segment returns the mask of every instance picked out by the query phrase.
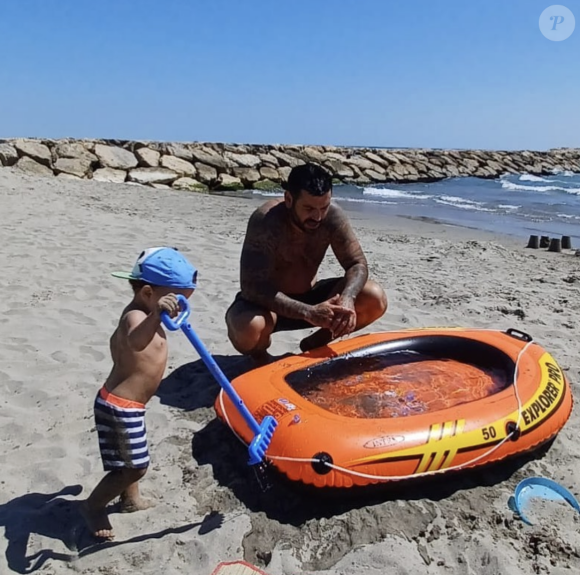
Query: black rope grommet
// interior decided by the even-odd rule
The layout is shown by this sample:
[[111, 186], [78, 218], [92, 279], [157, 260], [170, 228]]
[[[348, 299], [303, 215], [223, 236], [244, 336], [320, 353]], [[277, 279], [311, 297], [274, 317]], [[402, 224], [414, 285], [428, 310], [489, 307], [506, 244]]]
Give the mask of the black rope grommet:
[[506, 423], [506, 434], [511, 435], [510, 440], [513, 441], [517, 441], [521, 435], [521, 431], [518, 427], [516, 423], [512, 421], [510, 421]]
[[331, 471], [331, 467], [327, 466], [326, 463], [333, 464], [333, 460], [329, 453], [323, 452], [319, 452], [313, 456], [314, 461], [312, 462], [312, 466], [315, 472], [320, 475], [325, 475]]

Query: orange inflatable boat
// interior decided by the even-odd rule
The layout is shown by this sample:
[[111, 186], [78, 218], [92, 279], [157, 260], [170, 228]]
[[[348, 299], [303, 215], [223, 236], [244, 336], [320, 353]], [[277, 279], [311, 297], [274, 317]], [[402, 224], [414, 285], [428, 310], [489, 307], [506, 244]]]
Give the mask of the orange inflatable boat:
[[[563, 426], [571, 413], [573, 401], [566, 377], [552, 356], [526, 334], [515, 330], [499, 331], [456, 328], [433, 328], [363, 335], [303, 354], [287, 357], [238, 377], [231, 383], [259, 422], [267, 415], [273, 416], [278, 423], [265, 458], [290, 479], [319, 487], [346, 487], [401, 480], [480, 466], [531, 450], [553, 438]], [[244, 443], [248, 444], [254, 436], [223, 390], [214, 403], [218, 415]]]

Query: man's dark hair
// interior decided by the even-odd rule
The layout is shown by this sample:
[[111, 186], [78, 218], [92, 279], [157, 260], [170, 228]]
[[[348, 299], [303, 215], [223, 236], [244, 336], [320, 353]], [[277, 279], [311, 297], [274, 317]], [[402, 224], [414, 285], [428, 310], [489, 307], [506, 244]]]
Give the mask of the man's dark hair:
[[292, 168], [287, 181], [285, 188], [293, 197], [297, 198], [302, 190], [314, 196], [323, 196], [332, 190], [332, 175], [319, 165], [312, 163], [307, 163]]

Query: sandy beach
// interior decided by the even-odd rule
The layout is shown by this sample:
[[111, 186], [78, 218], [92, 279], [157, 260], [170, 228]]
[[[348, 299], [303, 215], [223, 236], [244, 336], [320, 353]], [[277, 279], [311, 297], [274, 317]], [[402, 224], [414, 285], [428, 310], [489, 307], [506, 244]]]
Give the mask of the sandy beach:
[[[245, 462], [245, 450], [216, 418], [213, 406], [218, 387], [183, 334], [169, 334], [170, 362], [161, 390], [148, 406], [147, 421], [152, 465], [141, 486], [145, 495], [157, 499], [156, 508], [135, 514], [111, 514], [117, 540], [96, 546], [79, 515], [77, 502], [86, 496], [103, 475], [92, 414], [93, 398], [111, 368], [107, 341], [131, 292], [127, 282], [111, 277], [111, 271], [130, 269], [138, 253], [147, 246], [178, 246], [200, 270], [198, 289], [192, 298], [194, 328], [230, 378], [251, 367], [228, 342], [223, 314], [238, 290], [238, 263], [246, 222], [259, 201], [149, 188], [143, 186], [27, 176], [5, 167], [0, 170], [0, 270], [0, 573], [171, 574], [209, 575], [220, 561], [247, 560], [272, 575], [444, 574], [471, 575], [570, 574], [580, 572], [580, 521], [570, 513], [547, 525], [525, 526], [508, 507], [508, 500], [519, 480], [536, 474], [552, 478], [579, 495], [580, 457], [580, 416], [577, 409], [544, 456], [410, 488], [403, 486], [355, 499], [324, 498], [277, 481], [265, 492]], [[372, 277], [388, 290], [388, 313], [365, 332], [425, 326], [469, 326], [499, 329], [514, 327], [527, 332], [552, 353], [566, 373], [577, 398], [580, 375], [580, 259], [571, 252], [556, 253], [525, 249], [525, 241], [411, 218], [374, 218], [354, 212], [351, 218], [367, 256]], [[275, 334], [273, 354], [296, 353], [305, 331]], [[340, 268], [330, 253], [321, 269], [321, 278], [338, 272]]]

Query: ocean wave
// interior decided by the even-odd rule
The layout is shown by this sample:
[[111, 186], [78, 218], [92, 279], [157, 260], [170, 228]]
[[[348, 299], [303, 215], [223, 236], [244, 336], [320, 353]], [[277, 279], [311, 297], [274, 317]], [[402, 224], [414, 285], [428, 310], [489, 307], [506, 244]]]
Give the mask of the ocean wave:
[[519, 209], [523, 206], [519, 205], [503, 204], [499, 204], [499, 206], [498, 207], [502, 209], [509, 209], [514, 210]]
[[530, 174], [525, 173], [527, 174], [524, 174], [519, 177], [519, 181], [541, 182], [550, 182], [550, 180]]
[[439, 198], [434, 198], [435, 202], [440, 204], [447, 205], [461, 209], [474, 211], [491, 212], [495, 212], [496, 210], [492, 208], [488, 208], [484, 207], [484, 204], [451, 196], [442, 196]]
[[557, 218], [558, 217], [565, 219], [569, 219], [580, 220], [580, 216], [576, 215], [566, 214], [557, 214]]
[[516, 184], [512, 182], [506, 180], [502, 180], [501, 183], [502, 188], [512, 191], [527, 191], [540, 192], [561, 191], [572, 194], [576, 195], [580, 195], [580, 188], [568, 188], [560, 186], [555, 186], [551, 185], [547, 186], [540, 186], [526, 185]]
[[456, 196], [443, 195], [439, 199], [449, 203], [460, 203], [477, 206], [483, 206], [486, 202], [479, 202]]
[[409, 192], [401, 190], [386, 188], [373, 188], [367, 187], [363, 189], [363, 194], [366, 195], [377, 196], [389, 198], [398, 198], [421, 199], [429, 199], [434, 196], [426, 194], [416, 191], [409, 191]]
[[252, 190], [253, 194], [262, 196], [267, 197], [282, 197], [284, 194], [284, 192], [265, 191], [257, 190]]
[[334, 200], [341, 202], [364, 203], [364, 204], [387, 205], [397, 205], [397, 202], [382, 200], [372, 200], [361, 198], [353, 198], [341, 196], [342, 197], [334, 197]]
[[551, 172], [555, 175], [566, 177], [571, 177], [580, 176], [580, 174], [567, 170], [561, 170], [557, 168]]

